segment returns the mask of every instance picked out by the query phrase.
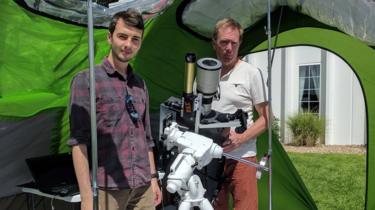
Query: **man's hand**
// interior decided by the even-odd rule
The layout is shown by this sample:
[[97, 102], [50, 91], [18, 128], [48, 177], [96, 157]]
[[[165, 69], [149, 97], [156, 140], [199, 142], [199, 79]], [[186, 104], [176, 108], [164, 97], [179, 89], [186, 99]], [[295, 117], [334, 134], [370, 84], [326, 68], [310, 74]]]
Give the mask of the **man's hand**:
[[240, 134], [239, 134], [234, 131], [235, 130], [230, 130], [228, 137], [228, 138], [223, 144], [223, 151], [225, 152], [229, 152], [234, 150], [238, 148], [243, 142], [244, 141], [242, 136], [244, 135]]
[[162, 199], [162, 194], [160, 188], [158, 184], [158, 182], [157, 178], [152, 178], [151, 181], [151, 187], [154, 194], [154, 205], [156, 206], [160, 204]]

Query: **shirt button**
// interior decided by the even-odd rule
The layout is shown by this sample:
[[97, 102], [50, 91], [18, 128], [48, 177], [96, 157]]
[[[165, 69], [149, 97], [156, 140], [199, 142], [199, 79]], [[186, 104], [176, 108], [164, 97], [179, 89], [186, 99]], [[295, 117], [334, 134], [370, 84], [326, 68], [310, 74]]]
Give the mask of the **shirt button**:
[[129, 133], [130, 137], [134, 137], [135, 133], [134, 128], [130, 128], [130, 132]]

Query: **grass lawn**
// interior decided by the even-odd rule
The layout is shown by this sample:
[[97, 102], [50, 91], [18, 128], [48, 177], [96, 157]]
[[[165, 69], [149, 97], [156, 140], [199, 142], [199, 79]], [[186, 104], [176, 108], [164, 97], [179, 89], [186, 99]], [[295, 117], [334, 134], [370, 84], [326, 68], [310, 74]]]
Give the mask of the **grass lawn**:
[[307, 188], [311, 194], [317, 205], [318, 209], [323, 210], [330, 210], [335, 209], [346, 210], [351, 210], [364, 209], [366, 174], [366, 154], [331, 154], [303, 153], [299, 153], [289, 152], [288, 154], [303, 180]]

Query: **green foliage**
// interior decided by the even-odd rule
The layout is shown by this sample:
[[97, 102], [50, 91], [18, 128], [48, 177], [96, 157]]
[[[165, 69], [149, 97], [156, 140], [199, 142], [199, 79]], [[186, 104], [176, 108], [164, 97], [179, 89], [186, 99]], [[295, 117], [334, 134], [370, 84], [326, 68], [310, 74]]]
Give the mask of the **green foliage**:
[[324, 129], [325, 125], [324, 120], [319, 118], [316, 114], [307, 112], [303, 112], [305, 113], [299, 113], [289, 118], [287, 122], [287, 125], [293, 134], [293, 140], [292, 144], [298, 146], [315, 146], [319, 137], [321, 137], [324, 133]]
[[326, 210], [326, 209], [335, 210], [355, 210], [364, 209], [366, 181], [366, 156], [363, 154], [328, 154], [306, 153], [288, 153], [288, 154], [316, 203], [319, 209]]
[[275, 116], [272, 122], [272, 130], [274, 137], [278, 139], [279, 141], [280, 139], [280, 120], [276, 117]]

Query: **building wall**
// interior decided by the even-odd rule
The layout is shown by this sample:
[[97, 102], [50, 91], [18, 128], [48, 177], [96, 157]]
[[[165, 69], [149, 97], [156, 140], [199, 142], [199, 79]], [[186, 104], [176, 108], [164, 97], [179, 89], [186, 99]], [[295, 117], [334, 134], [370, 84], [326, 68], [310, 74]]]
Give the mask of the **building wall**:
[[327, 52], [327, 88], [326, 93], [327, 109], [326, 122], [327, 126], [326, 133], [326, 144], [333, 145], [339, 144], [346, 145], [360, 145], [365, 144], [365, 109], [363, 93], [357, 78], [350, 67], [340, 58], [331, 52]]
[[[292, 136], [285, 123], [288, 117], [298, 113], [299, 107], [298, 101], [299, 93], [299, 66], [302, 65], [320, 64], [321, 77], [320, 109], [321, 115], [326, 121], [326, 126], [325, 145], [361, 145], [366, 144], [365, 133], [366, 120], [363, 94], [358, 80], [350, 67], [340, 58], [331, 52], [327, 52], [319, 48], [306, 46], [295, 46], [276, 50], [273, 63], [271, 75], [272, 110], [274, 114], [280, 121], [280, 129], [281, 141], [288, 143], [292, 141]], [[268, 72], [267, 67], [267, 51], [250, 54], [243, 59], [263, 70], [266, 74]]]

